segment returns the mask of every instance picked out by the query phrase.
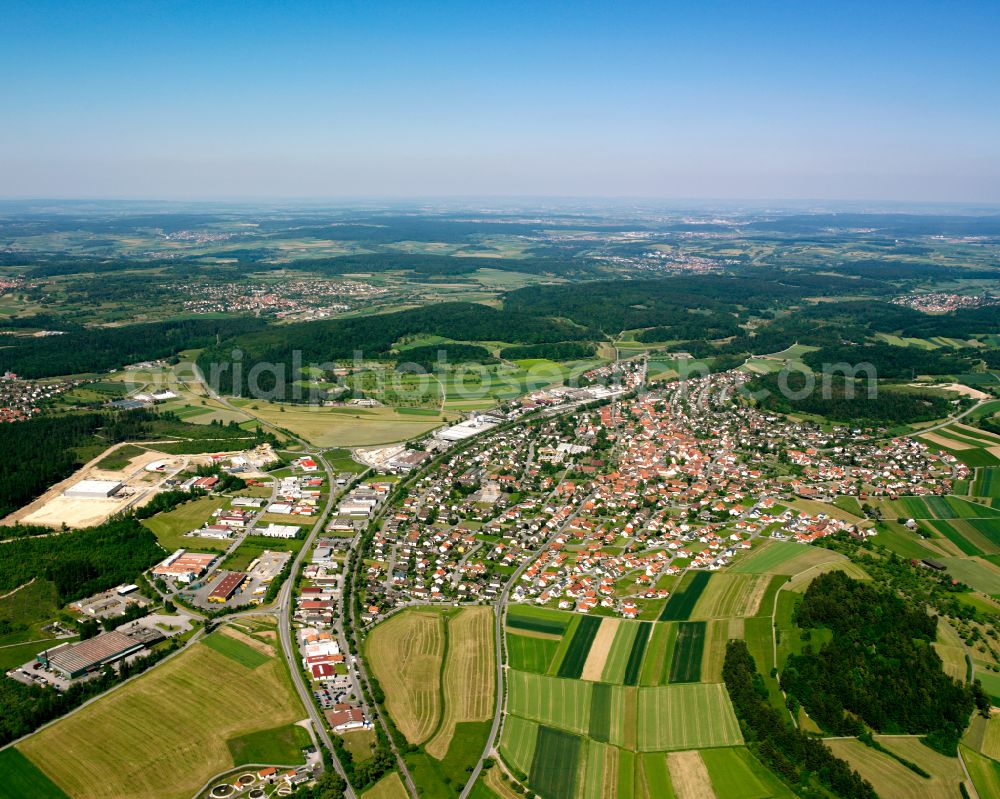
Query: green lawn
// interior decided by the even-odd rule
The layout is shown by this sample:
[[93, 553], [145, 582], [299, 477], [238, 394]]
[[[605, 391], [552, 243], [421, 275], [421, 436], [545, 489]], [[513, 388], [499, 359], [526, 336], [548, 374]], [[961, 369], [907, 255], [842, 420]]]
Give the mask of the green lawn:
[[14, 747], [0, 751], [0, 799], [62, 799], [70, 798], [29, 760]]
[[760, 764], [746, 748], [742, 747], [703, 750], [700, 754], [709, 774], [717, 799], [768, 799], [772, 797], [792, 797], [793, 795], [779, 780]]
[[245, 644], [219, 632], [215, 632], [203, 639], [203, 643], [210, 648], [226, 656], [250, 669], [257, 668], [270, 660], [267, 656]]
[[157, 539], [164, 548], [171, 551], [181, 548], [199, 550], [222, 551], [227, 548], [228, 542], [211, 539], [183, 537], [185, 533], [203, 526], [215, 510], [222, 508], [228, 501], [223, 497], [202, 497], [187, 502], [168, 512], [157, 514], [141, 522], [156, 535]]
[[227, 740], [235, 766], [247, 764], [265, 764], [293, 766], [304, 762], [301, 750], [311, 744], [311, 738], [306, 730], [294, 723], [268, 730], [262, 730]]

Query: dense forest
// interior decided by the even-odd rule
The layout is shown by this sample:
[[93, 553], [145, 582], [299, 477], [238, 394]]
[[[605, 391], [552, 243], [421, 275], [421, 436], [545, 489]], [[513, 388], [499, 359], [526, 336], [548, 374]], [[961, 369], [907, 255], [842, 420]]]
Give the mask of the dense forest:
[[[252, 369], [257, 363], [262, 365], [254, 379], [258, 393], [280, 392], [300, 377], [292, 372], [297, 358], [302, 367], [356, 357], [391, 357], [393, 343], [405, 337], [420, 334], [436, 335], [458, 341], [497, 340], [529, 344], [590, 339], [594, 332], [570, 322], [545, 318], [533, 313], [511, 310], [501, 310], [473, 303], [453, 302], [385, 314], [292, 324], [251, 333], [207, 349], [198, 357], [198, 365], [219, 392], [249, 394]], [[232, 350], [237, 347], [243, 355], [241, 370], [232, 368]], [[235, 386], [233, 371], [239, 372]]]
[[154, 535], [132, 515], [113, 518], [102, 525], [45, 537], [20, 538], [3, 544], [3, 556], [0, 560], [0, 591], [9, 591], [35, 578], [47, 580], [55, 584], [61, 604], [133, 581], [136, 576], [165, 556]]
[[951, 349], [926, 350], [916, 347], [904, 347], [887, 344], [825, 346], [816, 351], [807, 353], [801, 359], [814, 370], [820, 370], [827, 364], [872, 364], [879, 379], [913, 379], [920, 375], [941, 375], [956, 374], [968, 371], [972, 364], [971, 358]]
[[596, 353], [595, 345], [579, 342], [558, 342], [556, 343], [506, 347], [500, 350], [501, 358], [508, 360], [545, 359], [558, 361], [586, 359], [594, 357]]
[[492, 356], [491, 352], [482, 346], [466, 344], [445, 343], [431, 345], [419, 346], [403, 350], [397, 355], [398, 363], [397, 368], [408, 365], [414, 365], [430, 371], [441, 365], [467, 363], [494, 363], [498, 360]]
[[837, 758], [823, 742], [793, 727], [784, 715], [769, 704], [767, 689], [744, 640], [730, 640], [727, 645], [723, 669], [723, 678], [747, 744], [766, 766], [780, 775], [794, 787], [807, 789], [814, 778], [835, 795], [847, 799], [877, 799], [871, 784], [864, 780], [844, 761]]
[[583, 259], [529, 258], [518, 259], [483, 257], [457, 257], [442, 255], [391, 253], [375, 253], [323, 258], [299, 259], [286, 264], [275, 264], [274, 268], [294, 270], [326, 275], [339, 275], [363, 273], [379, 273], [393, 271], [406, 271], [422, 276], [454, 276], [470, 274], [480, 269], [488, 269], [535, 274], [550, 274], [563, 276], [571, 274], [598, 274], [598, 268], [595, 262]]
[[875, 396], [869, 397], [867, 381], [863, 380], [856, 382], [841, 375], [830, 375], [829, 390], [825, 392], [823, 376], [815, 376], [811, 390], [805, 391], [810, 382], [809, 377], [801, 372], [792, 371], [785, 375], [773, 373], [757, 377], [745, 387], [761, 408], [782, 413], [804, 413], [820, 416], [833, 421], [865, 426], [892, 426], [932, 420], [946, 417], [954, 410], [951, 402], [943, 397], [922, 393], [896, 390], [875, 385]]
[[230, 338], [262, 329], [266, 324], [263, 320], [246, 317], [235, 317], [226, 319], [191, 319], [98, 328], [58, 326], [64, 334], [39, 337], [11, 337], [0, 351], [0, 372], [11, 371], [25, 378], [34, 378], [106, 371], [137, 362], [167, 358], [185, 349], [200, 348], [215, 344], [220, 339]]
[[929, 744], [952, 755], [976, 705], [976, 692], [946, 675], [940, 658], [931, 645], [936, 635], [937, 617], [929, 615], [922, 606], [906, 602], [897, 594], [836, 571], [818, 576], [808, 588], [797, 610], [796, 624], [805, 631], [832, 630], [832, 637], [815, 651], [808, 645], [800, 655], [790, 655], [780, 677], [783, 690], [804, 706], [813, 721], [834, 735], [857, 735], [864, 731], [863, 722], [879, 733], [925, 733]]

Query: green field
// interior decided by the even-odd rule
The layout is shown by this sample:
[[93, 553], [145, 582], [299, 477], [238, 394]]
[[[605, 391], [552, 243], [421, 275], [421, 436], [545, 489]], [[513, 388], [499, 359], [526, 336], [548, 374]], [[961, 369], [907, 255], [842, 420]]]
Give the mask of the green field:
[[500, 750], [505, 762], [526, 776], [530, 771], [537, 739], [538, 724], [518, 717], [507, 715], [505, 719], [500, 744]]
[[13, 747], [0, 751], [0, 799], [70, 799], [67, 795], [30, 761]]
[[641, 671], [639, 684], [643, 686], [654, 686], [666, 684], [677, 632], [677, 625], [669, 623], [656, 623], [648, 644]]
[[611, 685], [604, 683], [594, 683], [591, 694], [591, 704], [588, 734], [591, 739], [605, 743], [610, 741], [611, 722], [613, 702], [615, 693]]
[[701, 678], [701, 667], [706, 635], [706, 622], [701, 621], [679, 623], [670, 670], [669, 683], [686, 683], [699, 682]]
[[231, 542], [214, 539], [196, 538], [187, 538], [184, 534], [201, 527], [211, 518], [212, 513], [226, 504], [227, 500], [221, 497], [202, 497], [185, 503], [165, 513], [159, 513], [141, 522], [155, 534], [161, 546], [170, 551], [182, 548], [195, 550], [216, 551], [225, 551]]
[[744, 557], [739, 560], [729, 570], [736, 573], [766, 573], [775, 571], [780, 567], [800, 555], [802, 551], [802, 545], [786, 542], [769, 540], [757, 547]]
[[1000, 596], [1000, 569], [987, 561], [977, 558], [948, 557], [939, 559], [946, 565], [950, 575], [974, 589], [982, 592], [991, 596]]
[[1000, 796], [1000, 763], [962, 746], [961, 748], [962, 756], [973, 782], [980, 797], [995, 797]]
[[976, 475], [972, 487], [972, 495], [980, 497], [1000, 498], [1000, 468], [995, 468], [981, 467], [976, 470]]
[[227, 743], [235, 765], [254, 764], [266, 764], [294, 766], [305, 762], [301, 750], [311, 744], [310, 735], [304, 728], [294, 724], [289, 724], [274, 729], [257, 731], [229, 739]]
[[537, 740], [529, 777], [529, 782], [533, 789], [545, 799], [574, 799], [577, 781], [582, 739], [569, 733], [544, 726], [539, 726]]
[[873, 540], [877, 544], [884, 546], [901, 557], [916, 560], [928, 558], [934, 559], [938, 554], [923, 544], [918, 536], [901, 525], [894, 523], [887, 523], [879, 526], [877, 534]]
[[692, 683], [638, 689], [637, 745], [638, 751], [663, 751], [697, 749], [742, 744], [743, 738], [724, 685]]
[[17, 644], [47, 638], [52, 634], [43, 632], [41, 628], [51, 621], [58, 613], [58, 596], [55, 584], [49, 580], [35, 579], [10, 593], [0, 600], [0, 621], [7, 630], [6, 634], [0, 635], [0, 645]]
[[634, 643], [639, 630], [639, 623], [627, 621], [620, 621], [618, 625], [614, 640], [603, 669], [601, 680], [608, 683], [619, 684], [623, 683]]
[[633, 640], [623, 678], [623, 684], [633, 686], [638, 684], [644, 656], [653, 626], [652, 622], [640, 622], [638, 631]]
[[586, 616], [581, 618], [558, 669], [557, 676], [565, 678], [580, 678], [591, 647], [601, 624], [601, 618]]
[[559, 639], [537, 636], [521, 635], [511, 632], [507, 632], [506, 637], [508, 661], [511, 667], [518, 670], [545, 674], [548, 670], [559, 644]]
[[900, 518], [927, 519], [941, 519], [945, 520], [979, 518], [1000, 518], [1000, 512], [992, 508], [954, 496], [938, 496], [912, 497], [898, 498], [885, 504]]
[[[244, 739], [242, 747], [256, 748], [254, 733], [287, 725], [303, 717], [303, 709], [291, 685], [285, 664], [276, 658], [265, 658], [265, 663], [250, 669], [239, 660], [199, 642], [134, 680], [55, 723], [18, 745], [17, 749], [73, 799], [99, 799], [155, 796], [164, 799], [189, 799], [208, 778], [234, 767], [233, 756], [228, 741]], [[183, 762], [182, 770], [173, 766]]]
[[509, 670], [508, 683], [507, 712], [531, 720], [585, 735], [589, 728], [592, 683], [573, 679], [565, 679]]
[[698, 600], [708, 584], [712, 574], [704, 571], [686, 572], [678, 588], [669, 599], [659, 617], [659, 621], [683, 621], [689, 618]]
[[254, 669], [268, 662], [270, 658], [238, 640], [219, 632], [215, 632], [203, 639], [203, 644], [249, 669]]
[[705, 749], [700, 754], [708, 772], [717, 799], [768, 799], [772, 797], [791, 797], [795, 796], [744, 747]]
[[653, 752], [651, 753], [642, 753], [639, 757], [639, 763], [642, 773], [642, 780], [645, 786], [647, 796], [666, 799], [673, 799], [676, 795], [673, 788], [667, 763], [667, 759], [664, 753]]
[[509, 605], [507, 611], [506, 626], [514, 630], [518, 629], [561, 636], [566, 630], [574, 615], [527, 605]]

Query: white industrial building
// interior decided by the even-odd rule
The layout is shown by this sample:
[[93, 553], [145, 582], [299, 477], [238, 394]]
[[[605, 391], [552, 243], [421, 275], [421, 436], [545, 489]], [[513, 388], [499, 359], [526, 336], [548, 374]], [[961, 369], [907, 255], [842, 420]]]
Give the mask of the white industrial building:
[[119, 481], [105, 480], [82, 480], [64, 491], [62, 495], [69, 498], [90, 499], [106, 499], [112, 497], [121, 489], [123, 484]]

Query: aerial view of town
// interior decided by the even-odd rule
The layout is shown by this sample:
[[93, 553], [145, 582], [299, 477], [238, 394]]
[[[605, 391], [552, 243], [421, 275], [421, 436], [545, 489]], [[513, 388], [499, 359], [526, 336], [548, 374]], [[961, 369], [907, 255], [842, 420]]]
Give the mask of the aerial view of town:
[[172, 3], [103, 1], [77, 6], [42, 1], [5, 7], [0, 155], [0, 799], [1000, 799], [1000, 93], [995, 54], [1000, 9], [994, 4], [644, 4]]

